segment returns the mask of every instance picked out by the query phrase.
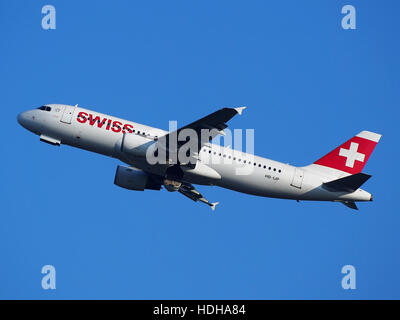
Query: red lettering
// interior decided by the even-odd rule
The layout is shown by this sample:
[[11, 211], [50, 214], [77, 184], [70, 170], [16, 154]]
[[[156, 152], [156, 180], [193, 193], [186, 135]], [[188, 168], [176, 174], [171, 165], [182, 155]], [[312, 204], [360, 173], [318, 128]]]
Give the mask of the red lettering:
[[119, 121], [114, 121], [111, 119], [104, 118], [101, 120], [100, 116], [95, 116], [91, 114], [88, 114], [84, 112], [79, 112], [78, 116], [77, 117], [77, 121], [81, 123], [86, 123], [88, 119], [91, 126], [94, 126], [97, 121], [97, 127], [102, 128], [107, 122], [106, 129], [106, 130], [110, 130], [110, 127], [113, 132], [118, 133], [122, 131], [122, 133], [132, 133], [133, 131], [133, 126], [129, 124], [124, 124]]
[[89, 115], [87, 113], [83, 112], [79, 112], [77, 119], [77, 121], [81, 123], [85, 123], [87, 120], [87, 118], [85, 118]]
[[113, 132], [117, 132], [116, 133], [120, 132], [122, 128], [121, 129], [122, 123], [118, 121], [114, 121], [113, 124], [112, 128], [111, 128]]
[[94, 119], [92, 114], [89, 114], [89, 123], [92, 127], [97, 121], [100, 121], [100, 117], [98, 116], [97, 115]]
[[123, 128], [123, 133], [127, 132], [126, 131], [130, 133], [132, 133], [133, 126], [129, 124], [125, 124]]
[[109, 130], [111, 125], [112, 120], [110, 119], [109, 118], [106, 128], [106, 130]]
[[102, 128], [105, 123], [106, 123], [107, 119], [108, 118], [104, 118], [103, 120], [98, 122], [98, 127], [101, 128]]
[[97, 126], [100, 128], [104, 127], [103, 126], [107, 120], [107, 118], [104, 118], [102, 121], [101, 118], [98, 116], [97, 116], [93, 118], [93, 115], [91, 114], [89, 114], [89, 123], [92, 127], [97, 121]]

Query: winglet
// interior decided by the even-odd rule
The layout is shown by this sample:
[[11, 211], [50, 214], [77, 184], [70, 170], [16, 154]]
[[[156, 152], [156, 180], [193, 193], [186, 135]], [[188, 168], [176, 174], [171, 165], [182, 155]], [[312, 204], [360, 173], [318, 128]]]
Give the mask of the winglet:
[[220, 202], [213, 202], [215, 203], [211, 203], [210, 206], [213, 211], [215, 210], [216, 205], [220, 204], [218, 203]]
[[234, 108], [239, 115], [242, 115], [243, 110], [247, 108], [246, 106], [242, 106], [244, 107], [240, 107]]

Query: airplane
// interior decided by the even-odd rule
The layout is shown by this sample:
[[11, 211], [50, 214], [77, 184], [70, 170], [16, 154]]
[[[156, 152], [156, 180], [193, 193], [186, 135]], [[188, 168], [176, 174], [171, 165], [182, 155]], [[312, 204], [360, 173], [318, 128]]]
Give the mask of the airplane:
[[[20, 113], [17, 117], [18, 123], [26, 129], [39, 136], [41, 141], [57, 146], [64, 144], [116, 158], [127, 165], [117, 165], [114, 184], [123, 188], [137, 191], [165, 189], [172, 192], [177, 191], [195, 202], [199, 201], [208, 205], [214, 210], [218, 202], [209, 202], [193, 185], [217, 186], [243, 193], [258, 196], [284, 199], [339, 202], [352, 209], [358, 210], [356, 202], [373, 201], [373, 195], [360, 188], [371, 176], [361, 172], [382, 135], [364, 130], [310, 165], [298, 167], [272, 160], [211, 143], [211, 140], [220, 134], [224, 135], [224, 130], [228, 127], [227, 122], [237, 115], [241, 115], [245, 107], [223, 108], [183, 127], [170, 132], [86, 109], [76, 105], [48, 104]], [[185, 144], [172, 138], [180, 135], [185, 130], [190, 130], [199, 135], [205, 130], [209, 130], [207, 138], [195, 141], [196, 148], [184, 150]], [[148, 154], [155, 156], [159, 152], [165, 154], [165, 161], [151, 162]], [[190, 160], [181, 161], [177, 155], [182, 151]], [[245, 170], [245, 174], [239, 172]]]

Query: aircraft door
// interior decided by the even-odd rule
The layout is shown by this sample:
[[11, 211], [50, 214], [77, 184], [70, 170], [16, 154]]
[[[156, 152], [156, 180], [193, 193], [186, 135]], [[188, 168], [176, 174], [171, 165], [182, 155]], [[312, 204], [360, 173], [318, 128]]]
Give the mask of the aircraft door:
[[71, 124], [72, 118], [73, 115], [75, 110], [76, 106], [67, 106], [67, 104], [64, 108], [64, 111], [62, 116], [60, 120], [60, 121], [64, 123]]
[[292, 186], [301, 189], [304, 176], [304, 171], [300, 169], [296, 168], [295, 169], [295, 170], [291, 185]]

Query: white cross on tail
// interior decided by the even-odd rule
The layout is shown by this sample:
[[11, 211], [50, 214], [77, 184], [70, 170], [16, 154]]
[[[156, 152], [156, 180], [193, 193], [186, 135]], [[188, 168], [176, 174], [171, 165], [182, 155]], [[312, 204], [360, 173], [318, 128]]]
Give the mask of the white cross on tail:
[[353, 168], [356, 160], [362, 162], [364, 162], [365, 156], [366, 155], [358, 152], [357, 152], [359, 144], [357, 143], [351, 142], [350, 148], [348, 149], [341, 148], [339, 152], [339, 156], [347, 157], [345, 166]]

